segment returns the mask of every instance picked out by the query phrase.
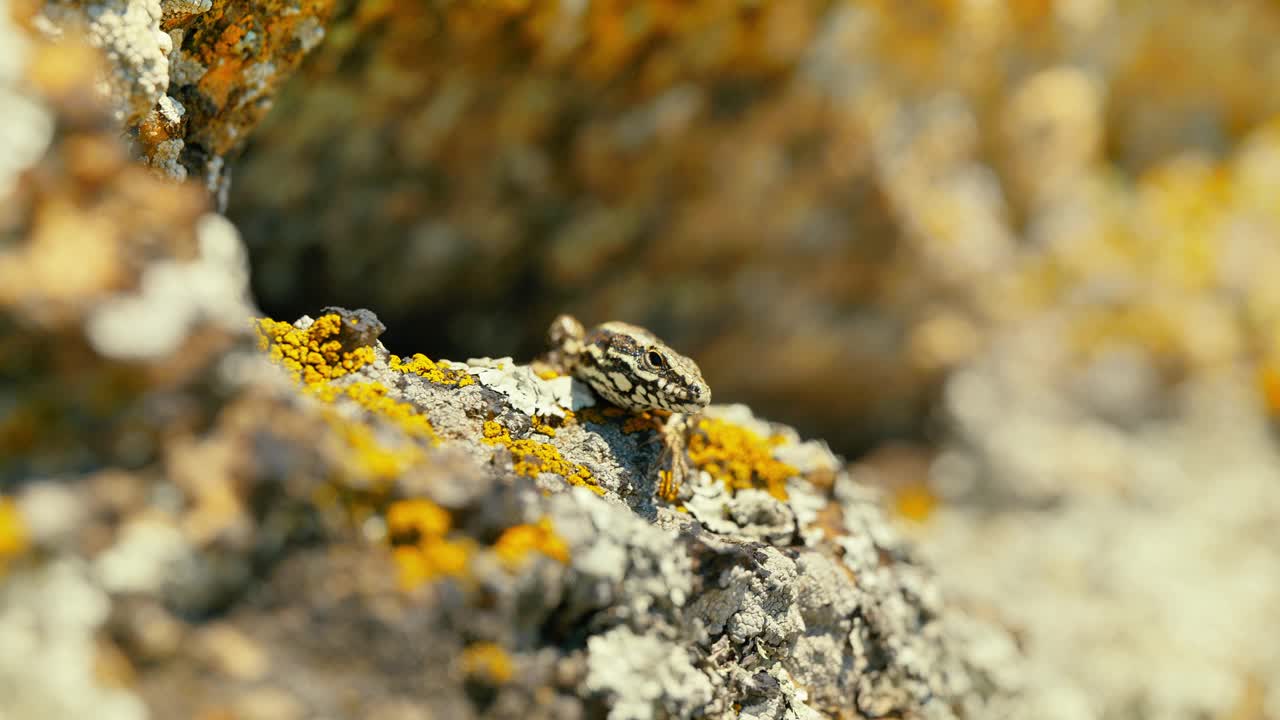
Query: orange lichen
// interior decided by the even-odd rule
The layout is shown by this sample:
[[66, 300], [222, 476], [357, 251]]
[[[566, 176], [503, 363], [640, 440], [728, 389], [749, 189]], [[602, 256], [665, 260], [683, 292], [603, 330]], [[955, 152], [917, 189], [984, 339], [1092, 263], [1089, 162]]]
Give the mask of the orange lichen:
[[208, 69], [195, 83], [203, 102], [188, 104], [188, 112], [195, 125], [204, 128], [199, 138], [210, 153], [220, 155], [228, 152], [243, 141], [270, 105], [260, 100], [274, 96], [279, 85], [290, 76], [312, 44], [308, 39], [312, 27], [324, 27], [332, 11], [333, 0], [303, 0], [287, 3], [242, 3], [218, 0], [193, 23], [187, 13], [177, 14], [163, 22], [164, 30], [184, 27], [188, 42], [184, 44], [184, 55]]
[[612, 420], [623, 418], [622, 429], [624, 433], [632, 433], [646, 431], [657, 431], [661, 429], [669, 413], [662, 411], [647, 411], [639, 413], [632, 413], [611, 405], [584, 408], [577, 412], [582, 421], [598, 424], [607, 424]]
[[8, 498], [0, 497], [0, 570], [2, 570], [8, 559], [22, 554], [28, 547], [28, 536], [20, 515], [14, 503]]
[[667, 502], [674, 502], [678, 499], [679, 491], [679, 486], [674, 479], [674, 473], [670, 470], [659, 470], [659, 482], [657, 492], [657, 496], [661, 499]]
[[299, 329], [290, 324], [266, 318], [258, 319], [257, 325], [260, 347], [267, 352], [270, 359], [285, 368], [296, 378], [307, 385], [316, 385], [343, 376], [375, 361], [376, 357], [372, 347], [364, 346], [345, 351], [338, 338], [343, 320], [336, 314], [326, 314], [317, 319], [307, 329]]
[[1266, 408], [1272, 414], [1280, 414], [1280, 365], [1268, 365], [1260, 369], [1258, 381]]
[[629, 416], [624, 422], [622, 428], [623, 432], [627, 434], [644, 431], [661, 431], [665, 422], [666, 416], [670, 414], [659, 411], [647, 411]]
[[608, 423], [609, 419], [616, 419], [627, 415], [626, 411], [610, 405], [583, 408], [578, 411], [578, 415], [582, 421], [598, 424], [604, 424]]
[[500, 445], [507, 448], [513, 457], [515, 472], [533, 478], [545, 472], [560, 475], [571, 484], [586, 487], [601, 496], [605, 491], [597, 485], [593, 475], [587, 467], [567, 461], [556, 447], [547, 443], [542, 443], [529, 439], [513, 439], [509, 431], [498, 422], [490, 420], [485, 423], [483, 429], [483, 442], [490, 445]]
[[763, 438], [749, 429], [716, 419], [705, 418], [699, 421], [697, 431], [689, 439], [689, 455], [696, 466], [723, 482], [730, 492], [753, 487], [765, 489], [776, 498], [783, 500], [787, 499], [786, 481], [799, 473], [795, 468], [774, 458], [773, 449], [781, 440], [777, 438]]
[[422, 354], [415, 354], [407, 361], [402, 360], [399, 356], [391, 355], [389, 361], [389, 367], [399, 372], [418, 375], [436, 384], [462, 387], [476, 383], [474, 378], [465, 371], [451, 369], [447, 361], [434, 362]]
[[535, 524], [527, 524], [514, 526], [504, 531], [494, 543], [493, 550], [508, 568], [515, 569], [523, 565], [531, 552], [536, 552], [563, 563], [567, 563], [569, 558], [567, 543], [555, 530], [549, 518], [543, 518]]
[[512, 677], [514, 673], [512, 658], [505, 649], [493, 643], [485, 642], [480, 642], [468, 646], [461, 655], [460, 662], [463, 672], [470, 677], [483, 679], [495, 685], [507, 683]]

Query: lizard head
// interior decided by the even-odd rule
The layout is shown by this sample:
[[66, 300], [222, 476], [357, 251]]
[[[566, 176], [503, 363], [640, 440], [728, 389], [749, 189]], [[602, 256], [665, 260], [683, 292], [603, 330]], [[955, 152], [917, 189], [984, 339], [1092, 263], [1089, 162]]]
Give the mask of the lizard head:
[[646, 329], [622, 322], [608, 322], [594, 328], [584, 338], [585, 352], [580, 373], [590, 375], [592, 387], [612, 403], [624, 408], [659, 409], [679, 413], [692, 413], [700, 411], [710, 403], [711, 392], [694, 360], [676, 352]]

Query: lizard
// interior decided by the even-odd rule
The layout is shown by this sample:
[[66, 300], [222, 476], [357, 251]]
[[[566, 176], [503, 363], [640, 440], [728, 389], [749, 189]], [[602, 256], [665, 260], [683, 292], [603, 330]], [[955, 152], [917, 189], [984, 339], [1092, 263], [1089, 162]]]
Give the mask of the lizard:
[[604, 322], [588, 330], [574, 316], [563, 314], [553, 321], [547, 334], [551, 349], [546, 361], [548, 365], [588, 385], [599, 397], [623, 410], [636, 413], [658, 410], [670, 413], [662, 429], [664, 464], [670, 464], [666, 476], [660, 475], [660, 494], [666, 495], [681, 486], [689, 471], [686, 446], [690, 418], [710, 404], [711, 392], [698, 366], [692, 359], [677, 352], [645, 328], [619, 321]]

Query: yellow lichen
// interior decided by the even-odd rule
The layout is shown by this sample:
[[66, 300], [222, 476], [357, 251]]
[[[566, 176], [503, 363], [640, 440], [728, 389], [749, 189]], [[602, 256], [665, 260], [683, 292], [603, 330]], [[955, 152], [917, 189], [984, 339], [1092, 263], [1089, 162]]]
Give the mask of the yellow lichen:
[[388, 388], [377, 383], [362, 382], [339, 388], [326, 384], [312, 389], [313, 394], [330, 403], [340, 397], [348, 398], [370, 413], [377, 419], [389, 422], [402, 432], [407, 442], [382, 435], [368, 422], [353, 419], [331, 408], [323, 414], [349, 451], [344, 455], [352, 464], [352, 473], [358, 477], [380, 481], [393, 480], [425, 460], [425, 447], [438, 445], [440, 441], [427, 417], [422, 414], [410, 403], [398, 401], [388, 396]]
[[699, 421], [697, 431], [689, 439], [689, 455], [696, 466], [723, 482], [730, 492], [753, 487], [765, 489], [776, 498], [783, 500], [787, 499], [786, 481], [799, 473], [795, 468], [774, 458], [772, 449], [782, 442], [780, 438], [763, 438], [750, 430], [718, 419], [705, 418]]
[[391, 355], [389, 359], [390, 368], [399, 372], [418, 375], [436, 384], [460, 387], [474, 384], [475, 380], [470, 374], [462, 370], [451, 369], [447, 361], [434, 361], [421, 354], [415, 354], [407, 361], [402, 360], [399, 356]]
[[22, 554], [28, 547], [28, 538], [26, 530], [16, 506], [9, 498], [0, 497], [0, 570], [2, 570], [8, 559]]
[[385, 386], [372, 382], [352, 383], [343, 390], [345, 395], [379, 417], [392, 421], [411, 438], [425, 441], [431, 445], [438, 445], [440, 441], [427, 417], [419, 412], [411, 403], [398, 401], [387, 396], [388, 390]]
[[258, 319], [257, 324], [260, 346], [267, 353], [270, 359], [285, 368], [297, 379], [309, 386], [315, 385], [343, 376], [375, 361], [376, 357], [372, 347], [362, 346], [349, 351], [344, 350], [337, 337], [340, 333], [342, 320], [338, 315], [330, 313], [317, 319], [307, 329], [299, 329], [290, 324], [266, 318]]
[[470, 558], [475, 550], [475, 542], [468, 538], [452, 538], [448, 536], [452, 523], [450, 515], [436, 504], [424, 499], [409, 499], [393, 503], [386, 512], [388, 537], [394, 546], [393, 555], [398, 571], [400, 587], [411, 590], [430, 580], [440, 577], [463, 577], [467, 575]]
[[512, 659], [505, 649], [493, 643], [481, 642], [468, 646], [462, 653], [460, 662], [463, 672], [470, 677], [483, 679], [495, 685], [505, 684], [512, 678], [514, 671]]
[[471, 556], [474, 551], [474, 543], [468, 538], [455, 539], [435, 538], [417, 545], [407, 545], [394, 547], [394, 558], [398, 571], [399, 586], [404, 590], [410, 591], [428, 581], [442, 577], [466, 577]]
[[549, 518], [543, 518], [535, 524], [527, 524], [514, 526], [504, 531], [494, 543], [493, 550], [508, 568], [514, 569], [523, 565], [531, 552], [537, 552], [562, 563], [567, 563], [569, 558], [567, 543], [555, 530]]
[[416, 537], [443, 536], [451, 529], [451, 517], [448, 512], [433, 502], [423, 499], [407, 499], [392, 504], [386, 513], [387, 531], [393, 537], [411, 536]]
[[423, 458], [422, 449], [408, 444], [398, 447], [390, 447], [380, 440], [372, 427], [342, 418], [335, 413], [328, 416], [339, 438], [348, 450], [346, 456], [353, 464], [353, 474], [363, 478], [387, 481], [394, 480]]
[[536, 414], [531, 417], [531, 426], [534, 431], [549, 437], [555, 437], [556, 433], [556, 428], [550, 424], [544, 419]]
[[898, 515], [913, 522], [923, 523], [931, 517], [937, 506], [938, 499], [935, 493], [925, 484], [921, 482], [912, 482], [898, 488], [893, 492], [894, 507]]
[[544, 369], [536, 372], [536, 375], [543, 380], [551, 380], [560, 377], [560, 373], [552, 369]]
[[515, 472], [530, 477], [535, 477], [543, 473], [561, 474], [570, 484], [583, 486], [600, 495], [604, 495], [604, 490], [598, 486], [591, 471], [583, 465], [571, 463], [565, 459], [557, 448], [550, 444], [538, 442], [530, 439], [513, 439], [509, 431], [498, 422], [490, 420], [485, 422], [483, 429], [483, 442], [490, 445], [501, 445], [509, 450], [513, 458]]

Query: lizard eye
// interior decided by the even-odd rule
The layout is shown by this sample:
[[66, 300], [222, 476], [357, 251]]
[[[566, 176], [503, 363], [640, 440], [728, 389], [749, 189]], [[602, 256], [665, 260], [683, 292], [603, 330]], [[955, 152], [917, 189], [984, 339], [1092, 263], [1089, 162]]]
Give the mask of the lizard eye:
[[648, 350], [645, 356], [647, 363], [654, 368], [658, 369], [662, 369], [666, 367], [666, 361], [662, 354], [655, 350]]

